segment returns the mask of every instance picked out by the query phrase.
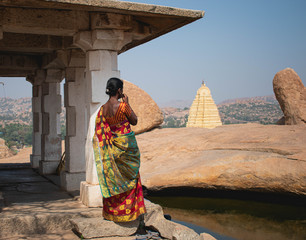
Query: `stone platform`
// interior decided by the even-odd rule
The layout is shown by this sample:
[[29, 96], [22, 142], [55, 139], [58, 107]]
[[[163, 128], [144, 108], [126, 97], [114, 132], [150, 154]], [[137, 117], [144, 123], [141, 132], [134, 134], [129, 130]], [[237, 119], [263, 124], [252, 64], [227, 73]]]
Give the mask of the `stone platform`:
[[41, 176], [30, 168], [29, 164], [0, 164], [0, 197], [0, 219], [0, 239], [79, 239], [71, 230], [69, 219], [82, 216], [95, 217], [101, 216], [101, 209], [90, 209], [81, 204], [77, 199], [68, 193], [62, 190], [55, 184], [48, 179]]
[[[117, 227], [115, 223], [103, 220], [101, 208], [88, 208], [79, 201], [79, 197], [60, 189], [56, 184], [58, 176], [51, 175], [47, 178], [40, 175], [31, 168], [29, 164], [0, 164], [0, 239], [29, 239], [33, 240], [40, 239], [68, 239], [80, 239], [72, 230], [73, 228], [85, 238], [106, 239], [118, 239], [131, 240], [136, 238], [132, 236], [127, 236], [132, 233], [124, 230], [124, 226]], [[184, 240], [193, 239], [205, 239], [192, 230], [186, 227], [167, 220], [163, 216], [163, 212], [160, 206], [146, 200], [146, 205], [148, 213], [145, 217], [146, 226], [159, 231], [163, 239], [180, 239]], [[110, 233], [109, 228], [110, 224], [114, 225]], [[101, 224], [94, 224], [94, 222], [101, 222]]]

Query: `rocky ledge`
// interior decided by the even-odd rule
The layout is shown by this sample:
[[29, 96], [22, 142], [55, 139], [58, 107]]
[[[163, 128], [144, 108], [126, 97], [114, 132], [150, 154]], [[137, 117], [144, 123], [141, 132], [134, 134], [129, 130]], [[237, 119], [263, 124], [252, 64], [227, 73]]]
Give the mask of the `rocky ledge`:
[[138, 143], [141, 153], [141, 168], [142, 184], [152, 190], [158, 190], [176, 187], [191, 187], [207, 189], [232, 190], [240, 190], [285, 193], [291, 193], [306, 196], [306, 127], [299, 125], [281, 125], [238, 124], [236, 125], [225, 125], [213, 129], [195, 128], [163, 129], [159, 129], [137, 136]]
[[[163, 213], [161, 206], [155, 204], [147, 200], [146, 199], [145, 203], [147, 210], [147, 214], [145, 214], [145, 226], [158, 232], [161, 238], [151, 238], [154, 239], [160, 239], [193, 240], [211, 240], [215, 239], [210, 235], [206, 233], [199, 235], [196, 232], [189, 228], [174, 222], [165, 219]], [[111, 221], [107, 221], [100, 217], [96, 218], [88, 218], [82, 217], [80, 218], [71, 219], [70, 221], [75, 232], [78, 232], [80, 236], [84, 239], [94, 239], [104, 237], [113, 237], [115, 236], [120, 237], [129, 236], [133, 235], [136, 231], [139, 223], [137, 220], [131, 222], [123, 223], [115, 223]], [[136, 239], [133, 236], [132, 239]]]

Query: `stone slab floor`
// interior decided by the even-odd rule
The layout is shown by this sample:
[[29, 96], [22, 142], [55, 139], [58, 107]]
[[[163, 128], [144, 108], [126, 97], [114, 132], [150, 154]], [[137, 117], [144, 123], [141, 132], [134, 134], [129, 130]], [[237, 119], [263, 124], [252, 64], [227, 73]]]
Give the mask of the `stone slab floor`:
[[[55, 176], [51, 176], [52, 181], [43, 177], [31, 168], [29, 164], [0, 164], [0, 239], [29, 239], [33, 240], [44, 239], [48, 240], [55, 239], [79, 239], [79, 237], [72, 232], [69, 219], [79, 217], [98, 217], [102, 215], [101, 208], [87, 208], [78, 201], [78, 198], [60, 189], [54, 182], [58, 178]], [[114, 238], [99, 238], [102, 239], [117, 239], [128, 240], [135, 239], [132, 237], [116, 237]]]

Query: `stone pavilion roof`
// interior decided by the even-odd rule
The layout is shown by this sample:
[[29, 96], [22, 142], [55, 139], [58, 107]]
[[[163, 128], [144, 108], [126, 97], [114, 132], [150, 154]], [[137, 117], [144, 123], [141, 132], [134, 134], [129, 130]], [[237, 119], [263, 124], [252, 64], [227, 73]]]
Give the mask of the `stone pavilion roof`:
[[[8, 55], [17, 55], [28, 59], [20, 62], [26, 62], [30, 65], [38, 61], [35, 57], [53, 53], [53, 51], [79, 48], [73, 45], [73, 37], [77, 32], [104, 29], [113, 29], [123, 30], [130, 34], [132, 41], [127, 42], [117, 53], [121, 53], [183, 26], [203, 17], [205, 12], [201, 11], [189, 10], [162, 6], [127, 2], [111, 0], [0, 0], [0, 58], [7, 58]], [[31, 66], [22, 66], [19, 72], [8, 69], [10, 64], [3, 66], [0, 60], [0, 76], [24, 76], [29, 72], [25, 69]]]

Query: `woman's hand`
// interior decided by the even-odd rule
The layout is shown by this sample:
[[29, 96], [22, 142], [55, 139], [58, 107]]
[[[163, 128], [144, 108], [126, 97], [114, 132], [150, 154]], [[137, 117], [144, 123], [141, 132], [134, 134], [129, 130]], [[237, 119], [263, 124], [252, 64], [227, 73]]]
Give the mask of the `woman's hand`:
[[123, 102], [128, 103], [128, 96], [125, 94], [121, 94], [124, 96], [122, 98]]

